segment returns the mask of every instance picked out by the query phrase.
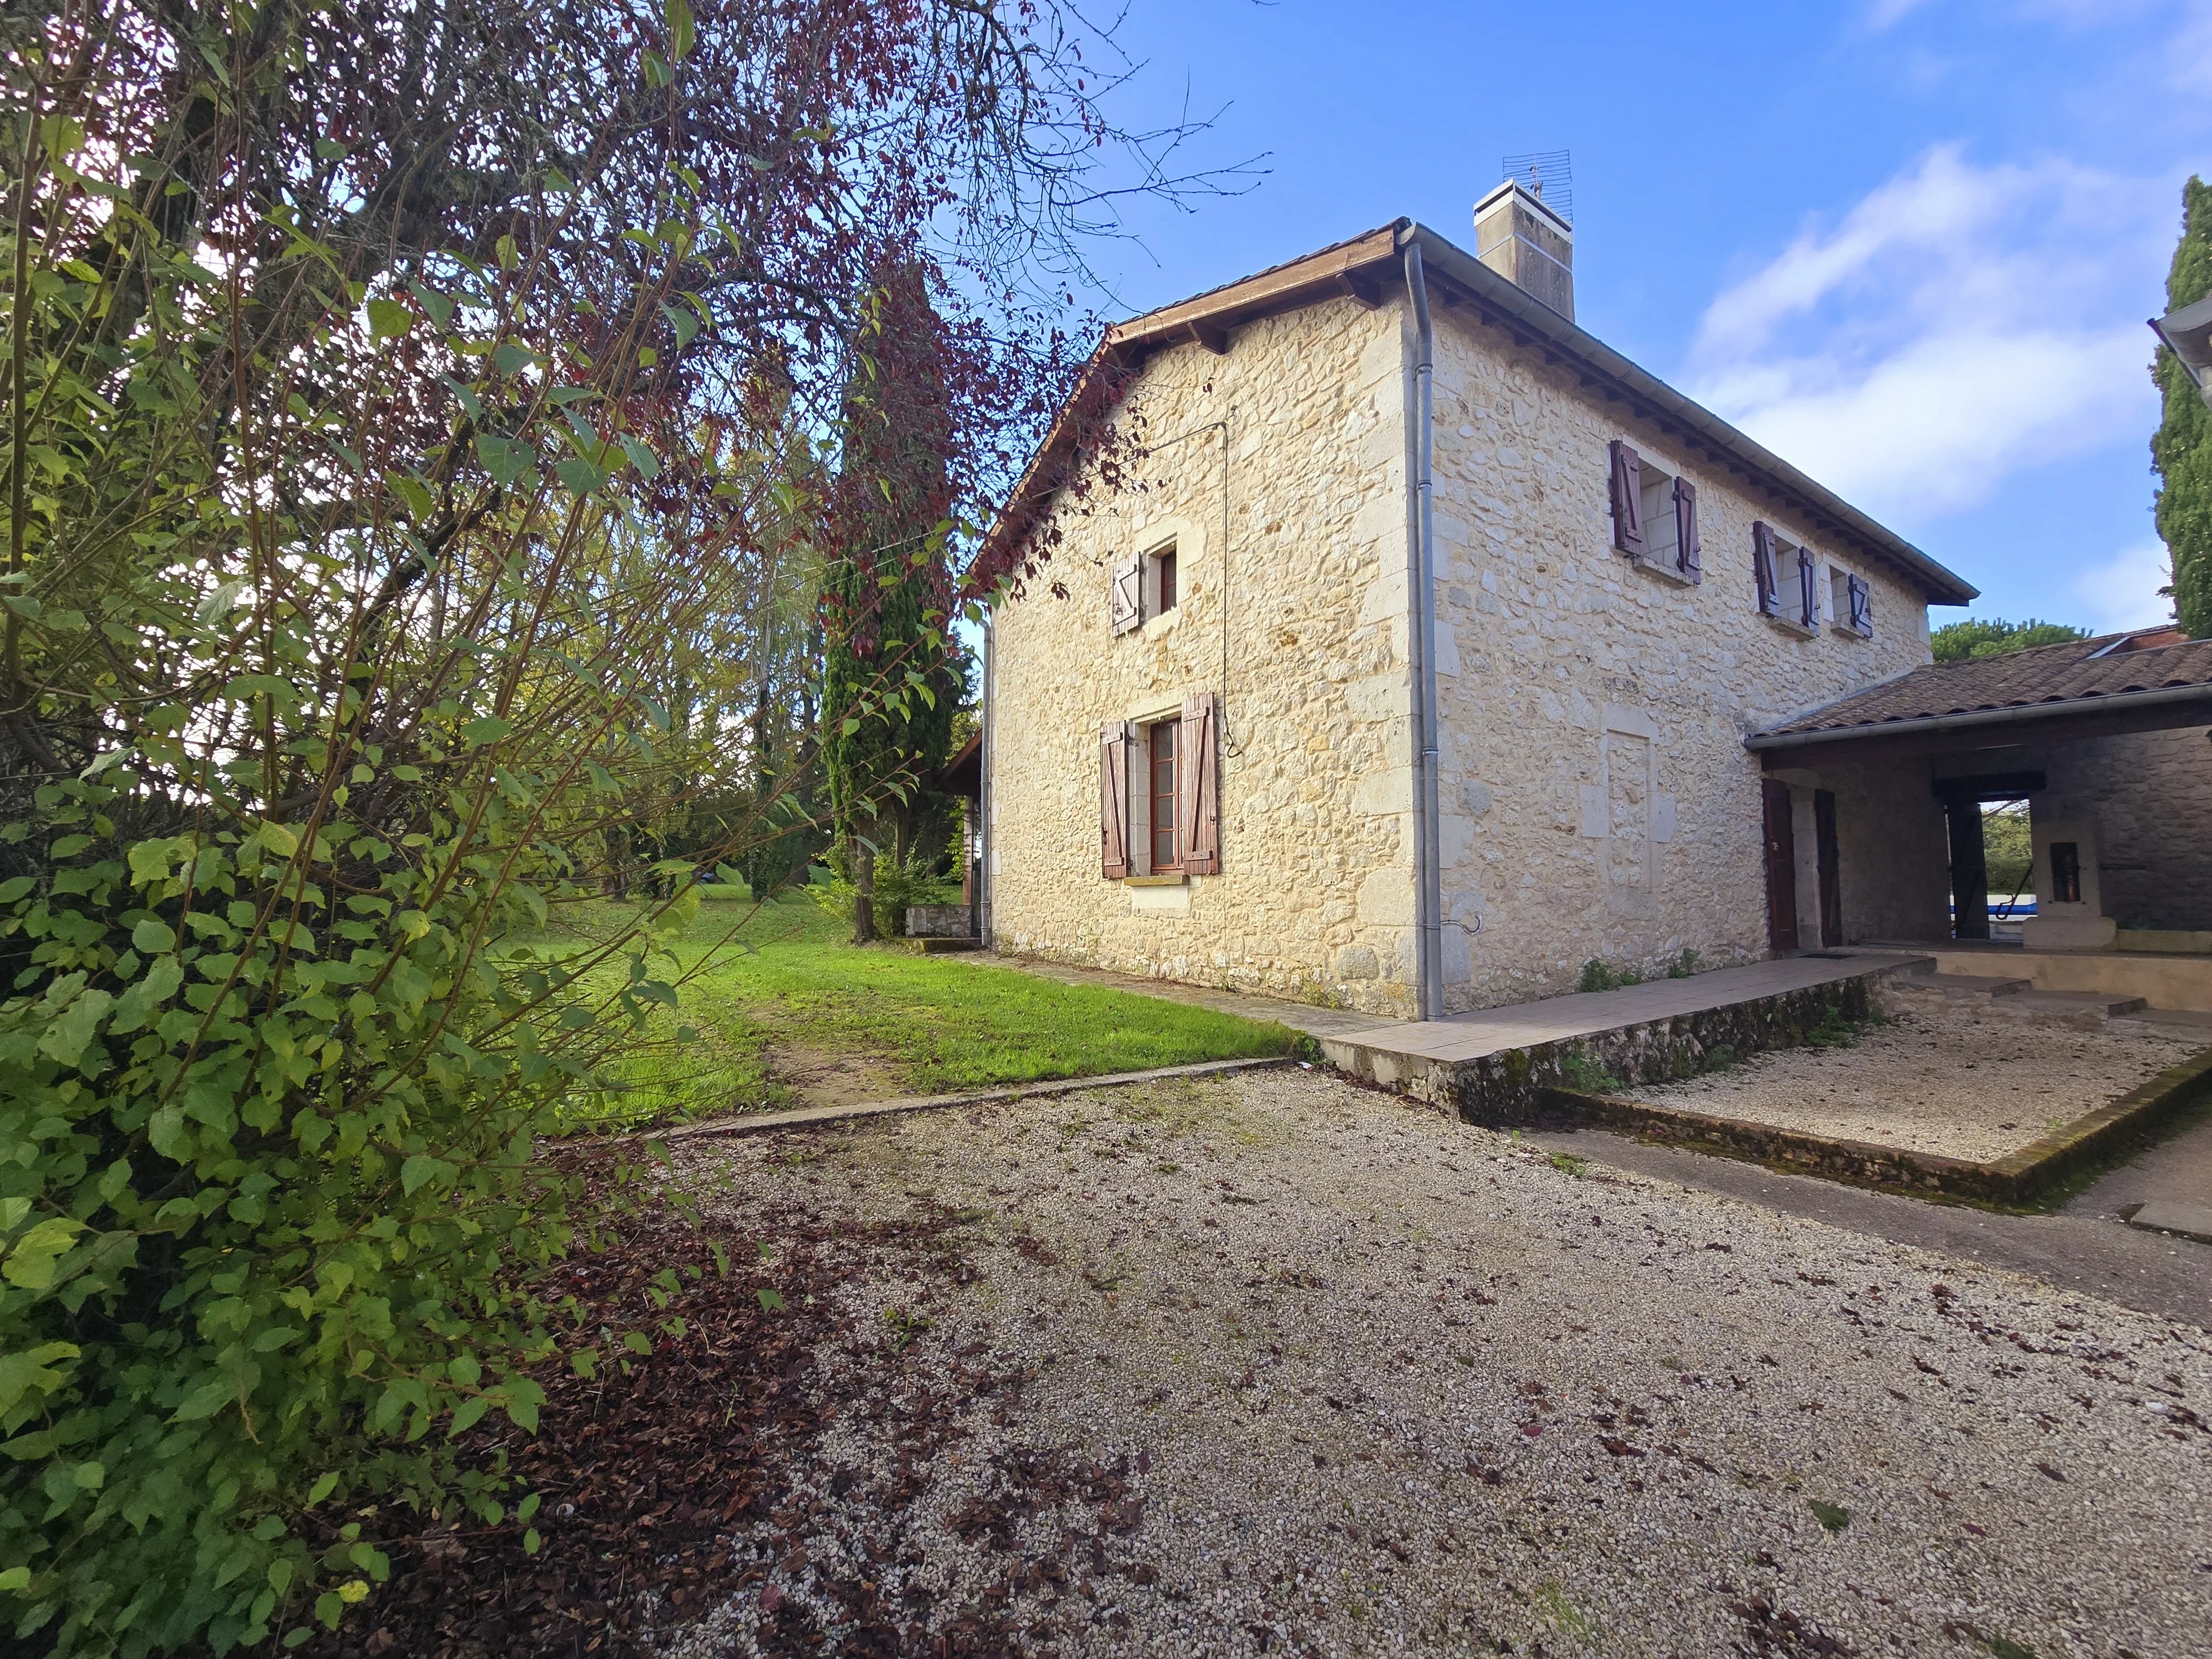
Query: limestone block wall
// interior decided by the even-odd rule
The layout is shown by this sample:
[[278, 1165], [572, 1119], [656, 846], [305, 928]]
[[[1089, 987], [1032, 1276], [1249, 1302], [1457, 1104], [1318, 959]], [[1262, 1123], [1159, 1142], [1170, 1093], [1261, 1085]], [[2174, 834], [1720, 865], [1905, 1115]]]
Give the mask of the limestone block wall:
[[2075, 818], [2094, 825], [2103, 911], [2125, 930], [2212, 930], [2212, 744], [2204, 727], [2088, 739], [2052, 745], [2033, 758], [2045, 773], [2049, 789], [2033, 799], [2038, 815]]
[[[1167, 349], [1146, 367], [1126, 405], [1151, 453], [1134, 460], [1125, 488], [1060, 510], [1064, 538], [1042, 574], [995, 612], [992, 641], [991, 927], [999, 948], [1139, 974], [1182, 978], [1397, 1014], [1411, 1012], [1412, 848], [1400, 796], [1410, 803], [1410, 695], [1407, 661], [1405, 348], [1401, 307], [1370, 311], [1346, 298], [1240, 327], [1225, 357], [1192, 345]], [[1132, 886], [1099, 875], [1097, 736], [1102, 720], [1171, 714], [1188, 690], [1220, 693], [1222, 870], [1178, 886]], [[1109, 633], [1109, 586], [1115, 564], [1174, 539], [1181, 595], [1175, 611], [1116, 638]], [[1215, 421], [1227, 422], [1227, 568], [1223, 557], [1224, 453]]]
[[[1447, 1006], [1492, 1006], [1571, 990], [1589, 958], [1655, 969], [1689, 948], [1709, 967], [1756, 958], [1767, 949], [1758, 763], [1742, 747], [1743, 734], [1928, 661], [1925, 603], [1881, 565], [1829, 545], [1789, 508], [1579, 385], [1572, 374], [1455, 312], [1438, 315], [1435, 448]], [[1691, 479], [1698, 489], [1705, 581], [1692, 587], [1637, 568], [1612, 550], [1607, 445], [1626, 438], [1655, 469]], [[1875, 632], [1870, 641], [1826, 628], [1808, 638], [1757, 615], [1752, 568], [1754, 519], [1870, 582]], [[1852, 811], [1838, 799], [1839, 833]]]
[[[1947, 940], [1951, 937], [1948, 832], [1945, 814], [1933, 787], [1936, 769], [1928, 757], [1887, 757], [1864, 761], [1829, 763], [1805, 776], [1811, 785], [1836, 795], [1839, 877], [1844, 927], [1844, 944], [1899, 940]], [[1799, 888], [1800, 919], [1818, 916], [1817, 878]]]

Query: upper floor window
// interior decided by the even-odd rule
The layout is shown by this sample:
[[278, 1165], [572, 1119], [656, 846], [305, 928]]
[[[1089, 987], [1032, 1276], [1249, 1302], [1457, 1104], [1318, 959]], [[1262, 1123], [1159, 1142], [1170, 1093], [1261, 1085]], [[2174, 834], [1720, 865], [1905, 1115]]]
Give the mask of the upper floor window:
[[1753, 525], [1753, 568], [1756, 603], [1759, 613], [1799, 632], [1817, 632], [1821, 617], [1820, 581], [1818, 563], [1810, 550], [1781, 537], [1771, 526], [1759, 520]]
[[1831, 629], [1869, 639], [1873, 633], [1870, 587], [1865, 578], [1831, 565], [1829, 574], [1829, 614]]
[[1109, 590], [1109, 618], [1111, 632], [1116, 635], [1132, 630], [1145, 622], [1176, 610], [1180, 596], [1176, 545], [1171, 542], [1148, 553], [1129, 558], [1114, 568]]
[[1669, 473], [1622, 440], [1611, 443], [1611, 490], [1615, 547], [1642, 568], [1692, 584], [1703, 580], [1695, 488], [1686, 478]]

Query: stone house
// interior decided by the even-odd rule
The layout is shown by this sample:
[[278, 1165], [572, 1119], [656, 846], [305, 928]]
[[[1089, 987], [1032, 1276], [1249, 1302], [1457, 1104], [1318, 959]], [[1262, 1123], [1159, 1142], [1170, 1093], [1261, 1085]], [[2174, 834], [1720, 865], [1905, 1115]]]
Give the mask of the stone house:
[[1747, 738], [1929, 663], [1928, 606], [1966, 604], [1976, 591], [1924, 553], [1573, 325], [1571, 228], [1510, 182], [1477, 209], [1478, 257], [1405, 220], [1114, 328], [1091, 368], [1113, 380], [1121, 483], [1110, 489], [1071, 409], [1041, 448], [994, 538], [1052, 538], [1049, 561], [995, 607], [987, 637], [983, 927], [999, 949], [1417, 1018], [1572, 991], [1589, 959], [1649, 974], [1856, 939], [1928, 937], [1948, 930], [1942, 811], [1922, 778], [1869, 765], [1844, 786], [1771, 775]]

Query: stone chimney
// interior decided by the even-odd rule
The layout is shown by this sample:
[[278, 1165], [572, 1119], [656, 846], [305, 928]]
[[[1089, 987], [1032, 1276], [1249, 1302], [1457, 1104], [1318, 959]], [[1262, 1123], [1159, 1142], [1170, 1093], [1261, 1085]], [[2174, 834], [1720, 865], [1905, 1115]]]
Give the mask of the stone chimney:
[[1484, 197], [1474, 210], [1478, 259], [1571, 321], [1574, 316], [1572, 267], [1573, 231], [1566, 218], [1543, 202], [1540, 185], [1533, 189], [1518, 179], [1508, 179]]

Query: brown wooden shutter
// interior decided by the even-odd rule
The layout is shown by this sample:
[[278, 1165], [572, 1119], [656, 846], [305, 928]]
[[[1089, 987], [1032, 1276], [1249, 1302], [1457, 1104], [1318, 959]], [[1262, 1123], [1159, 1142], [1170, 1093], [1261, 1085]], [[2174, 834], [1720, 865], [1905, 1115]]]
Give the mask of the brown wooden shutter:
[[1626, 555], [1640, 558], [1645, 552], [1640, 459], [1637, 452], [1624, 441], [1615, 440], [1611, 443], [1611, 490], [1615, 549]]
[[1850, 628], [1863, 637], [1871, 637], [1872, 631], [1870, 586], [1864, 578], [1853, 574], [1848, 577]]
[[1798, 550], [1798, 570], [1802, 625], [1808, 629], [1818, 628], [1820, 614], [1818, 574], [1813, 554], [1809, 549], [1801, 547]]
[[1781, 615], [1776, 541], [1771, 527], [1761, 520], [1753, 525], [1754, 548], [1754, 571], [1759, 611], [1763, 616], [1776, 617]]
[[1220, 870], [1220, 850], [1217, 704], [1213, 693], [1201, 691], [1187, 695], [1182, 708], [1179, 744], [1178, 811], [1183, 830], [1182, 867], [1188, 874], [1216, 874]]
[[1127, 721], [1113, 720], [1103, 724], [1100, 738], [1100, 785], [1101, 869], [1103, 878], [1120, 880], [1130, 875], [1128, 793], [1130, 732]]
[[1109, 623], [1112, 635], [1117, 636], [1135, 629], [1143, 620], [1141, 610], [1143, 559], [1136, 556], [1115, 568], [1112, 574], [1109, 592]]
[[1676, 477], [1673, 491], [1676, 523], [1679, 571], [1695, 583], [1702, 581], [1701, 548], [1698, 534], [1695, 487], [1685, 477]]

